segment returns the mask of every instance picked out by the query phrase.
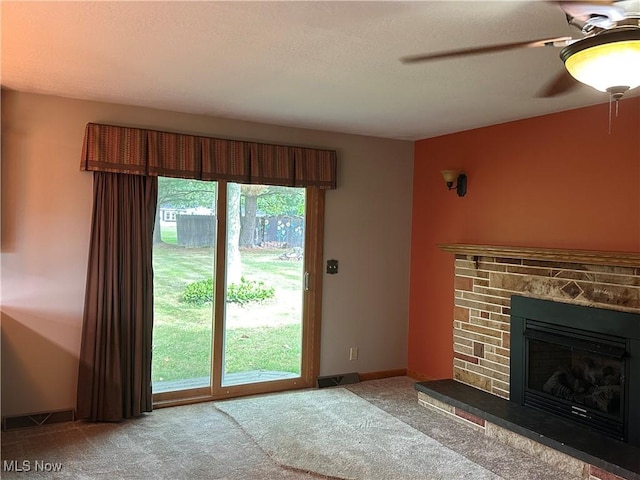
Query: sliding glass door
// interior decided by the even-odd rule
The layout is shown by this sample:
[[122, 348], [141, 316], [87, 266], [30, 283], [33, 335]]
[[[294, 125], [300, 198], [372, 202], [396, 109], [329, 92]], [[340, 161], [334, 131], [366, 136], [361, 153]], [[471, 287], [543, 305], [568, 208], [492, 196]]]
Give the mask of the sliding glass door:
[[158, 203], [154, 233], [153, 263], [154, 271], [154, 315], [152, 371], [152, 385], [154, 394], [159, 393], [202, 388], [208, 389], [212, 385], [211, 379], [213, 324], [212, 310], [216, 243], [217, 207], [217, 183], [159, 177]]
[[227, 244], [222, 386], [236, 385], [301, 377], [304, 274], [305, 189], [254, 185], [243, 186], [230, 183], [227, 189]]
[[[321, 244], [317, 240], [324, 197], [315, 191], [300, 188], [160, 178], [154, 252], [155, 309], [152, 372], [154, 399], [158, 403], [183, 401], [187, 399], [213, 398], [312, 386], [317, 374], [319, 330], [315, 319], [319, 316]], [[311, 238], [308, 231], [309, 217], [315, 238]]]

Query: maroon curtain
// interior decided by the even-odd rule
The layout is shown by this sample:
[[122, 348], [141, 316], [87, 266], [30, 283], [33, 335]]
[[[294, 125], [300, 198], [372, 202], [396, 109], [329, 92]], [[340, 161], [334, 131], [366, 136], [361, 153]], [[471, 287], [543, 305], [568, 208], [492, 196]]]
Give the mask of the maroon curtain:
[[78, 381], [77, 412], [78, 418], [96, 421], [116, 421], [137, 416], [152, 410], [151, 371], [153, 308], [152, 238], [157, 198], [157, 177], [99, 172], [94, 172], [94, 201]]
[[258, 184], [335, 189], [337, 185], [337, 152], [333, 150], [224, 139], [101, 124], [90, 123], [86, 126], [80, 170], [207, 180], [224, 180], [237, 183]]

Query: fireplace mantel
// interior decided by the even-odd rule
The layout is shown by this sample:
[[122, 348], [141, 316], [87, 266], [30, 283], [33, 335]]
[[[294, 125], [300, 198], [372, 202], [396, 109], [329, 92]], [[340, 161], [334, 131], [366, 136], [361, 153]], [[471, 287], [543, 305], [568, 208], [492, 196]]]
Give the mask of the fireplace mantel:
[[640, 253], [576, 250], [524, 247], [482, 245], [460, 244], [438, 244], [440, 249], [446, 252], [474, 257], [493, 257], [512, 258], [543, 261], [577, 263], [584, 263], [594, 265], [621, 266], [630, 267], [640, 267]]

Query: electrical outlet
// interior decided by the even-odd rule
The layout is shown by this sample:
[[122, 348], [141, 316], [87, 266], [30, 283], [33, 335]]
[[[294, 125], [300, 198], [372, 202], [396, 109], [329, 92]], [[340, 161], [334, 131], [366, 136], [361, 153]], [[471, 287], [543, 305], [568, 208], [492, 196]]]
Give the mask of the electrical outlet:
[[357, 360], [358, 356], [358, 347], [351, 347], [349, 353], [349, 359], [352, 360]]

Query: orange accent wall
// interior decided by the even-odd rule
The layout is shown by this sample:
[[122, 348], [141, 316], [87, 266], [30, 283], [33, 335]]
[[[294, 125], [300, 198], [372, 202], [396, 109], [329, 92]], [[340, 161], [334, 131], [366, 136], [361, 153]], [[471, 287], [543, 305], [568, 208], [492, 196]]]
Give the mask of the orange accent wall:
[[[640, 97], [620, 101], [619, 117], [612, 120], [612, 133], [608, 133], [608, 103], [422, 140], [415, 143], [409, 320], [408, 370], [426, 378], [451, 378], [453, 358], [452, 344], [453, 294], [453, 257], [437, 248], [439, 243], [461, 243], [640, 252]], [[460, 167], [468, 176], [468, 194], [461, 198], [446, 189], [439, 170]]]

